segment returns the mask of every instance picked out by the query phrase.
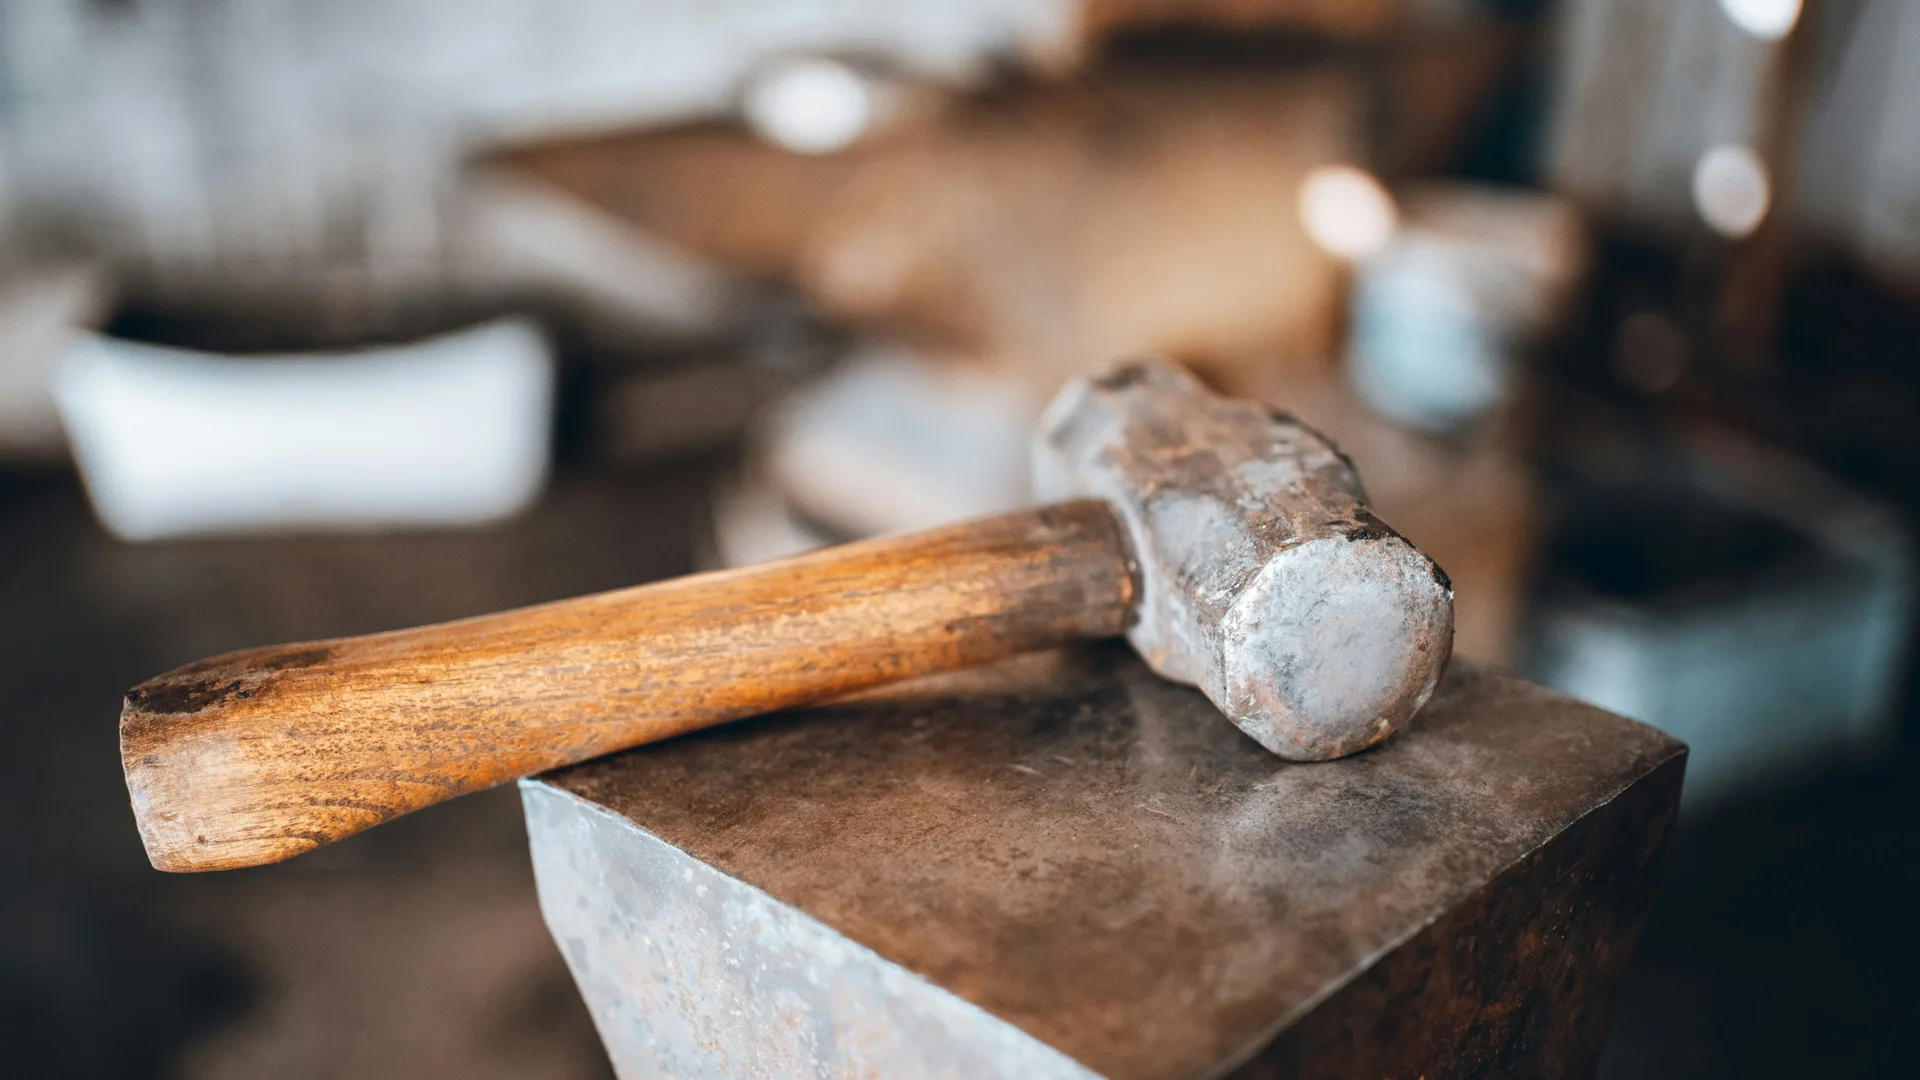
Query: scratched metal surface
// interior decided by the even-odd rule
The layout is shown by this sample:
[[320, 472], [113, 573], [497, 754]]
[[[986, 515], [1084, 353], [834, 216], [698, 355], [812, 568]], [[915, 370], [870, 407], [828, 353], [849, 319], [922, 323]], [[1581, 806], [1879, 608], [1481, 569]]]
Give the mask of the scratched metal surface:
[[618, 1076], [625, 1080], [733, 1080], [737, 1078], [886, 1078], [890, 1079], [1016, 1077], [1026, 1080], [1100, 1080], [1095, 1074], [1033, 1037], [871, 952], [803, 913], [694, 859], [619, 817], [550, 786], [531, 784], [522, 789], [542, 910], [586, 1002]]
[[1182, 368], [1167, 361], [1132, 360], [1067, 385], [1047, 409], [1033, 451], [1035, 493], [1045, 501], [1094, 497], [1109, 505], [1130, 539], [1138, 588], [1128, 638], [1149, 666], [1166, 678], [1199, 687], [1230, 719], [1272, 752], [1299, 762], [1328, 760], [1357, 752], [1389, 736], [1428, 700], [1449, 658], [1453, 639], [1452, 583], [1435, 563], [1371, 512], [1353, 465], [1329, 440], [1291, 416], [1255, 402], [1218, 397]]
[[[1457, 664], [1409, 729], [1361, 756], [1324, 764], [1286, 763], [1258, 747], [1194, 691], [1159, 680], [1123, 647], [1098, 646], [1039, 656], [818, 709], [742, 723], [565, 770], [529, 784], [528, 797], [563, 793], [578, 811], [625, 823], [792, 910], [1110, 1078], [1204, 1077], [1229, 1069], [1420, 928], [1684, 748], [1657, 731], [1557, 696], [1507, 675]], [[543, 826], [534, 823], [543, 894], [588, 897], [598, 885], [542, 864]], [[664, 874], [635, 875], [623, 886], [691, 906], [706, 902]], [[660, 973], [634, 964], [602, 973], [604, 986], [658, 984]], [[701, 962], [692, 941], [656, 952], [656, 963]], [[614, 913], [593, 929], [603, 943], [637, 930]], [[723, 1005], [687, 992], [675, 1004], [692, 1016]], [[574, 945], [576, 967], [599, 963], [592, 939]]]

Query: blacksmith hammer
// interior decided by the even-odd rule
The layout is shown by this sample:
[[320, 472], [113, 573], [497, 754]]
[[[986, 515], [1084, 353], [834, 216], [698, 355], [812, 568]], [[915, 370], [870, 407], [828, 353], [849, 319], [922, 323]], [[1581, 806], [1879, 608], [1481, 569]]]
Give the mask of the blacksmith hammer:
[[452, 796], [724, 722], [1079, 639], [1126, 635], [1157, 674], [1198, 688], [1245, 733], [1282, 758], [1313, 762], [1355, 753], [1387, 737], [1431, 696], [1452, 649], [1452, 587], [1441, 569], [1371, 513], [1353, 466], [1329, 441], [1289, 415], [1250, 402], [1220, 398], [1173, 363], [1137, 360], [1068, 384], [1044, 415], [1035, 448], [1036, 488], [1050, 505], [927, 532], [845, 545], [766, 565], [699, 575], [427, 627], [227, 653], [153, 678], [127, 693], [121, 719], [122, 760], [135, 814], [152, 865], [168, 871], [223, 870], [285, 859]]

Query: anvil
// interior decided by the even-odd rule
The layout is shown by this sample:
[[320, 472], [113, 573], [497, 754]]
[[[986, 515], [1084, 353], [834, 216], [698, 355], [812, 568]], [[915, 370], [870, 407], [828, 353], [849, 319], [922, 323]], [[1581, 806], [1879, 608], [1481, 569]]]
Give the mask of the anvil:
[[1586, 1076], [1595, 1068], [1611, 993], [1646, 916], [1680, 789], [1686, 749], [1665, 734], [1500, 673], [1456, 662], [1415, 724], [1370, 751], [1332, 764], [1284, 761], [1220, 718], [1205, 696], [1152, 674], [1134, 652], [1093, 644], [660, 743], [522, 782], [541, 906], [621, 1077], [971, 1077], [1070, 1078]]

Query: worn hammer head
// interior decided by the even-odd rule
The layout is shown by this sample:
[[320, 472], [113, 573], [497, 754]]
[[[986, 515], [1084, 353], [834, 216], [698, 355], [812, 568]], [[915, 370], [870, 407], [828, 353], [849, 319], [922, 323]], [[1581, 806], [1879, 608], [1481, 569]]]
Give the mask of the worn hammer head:
[[1283, 412], [1214, 395], [1183, 369], [1165, 361], [1131, 361], [1065, 387], [1044, 416], [1035, 449], [1036, 487], [1046, 499], [1093, 497], [1108, 502], [1130, 536], [1140, 584], [1129, 639], [1150, 665], [1165, 678], [1198, 686], [1237, 725], [1274, 753], [1294, 760], [1323, 760], [1356, 752], [1385, 738], [1427, 701], [1451, 653], [1452, 585], [1435, 563], [1371, 513], [1352, 464], [1323, 436]]

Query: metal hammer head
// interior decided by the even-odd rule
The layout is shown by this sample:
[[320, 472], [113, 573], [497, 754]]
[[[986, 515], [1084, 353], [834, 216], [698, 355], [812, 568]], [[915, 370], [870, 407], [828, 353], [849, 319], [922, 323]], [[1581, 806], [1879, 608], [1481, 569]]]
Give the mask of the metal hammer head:
[[1396, 730], [1430, 697], [1451, 653], [1452, 586], [1439, 566], [1369, 512], [1355, 468], [1327, 439], [1290, 416], [1252, 402], [1218, 398], [1177, 365], [1162, 361], [1131, 361], [1067, 385], [1045, 413], [1035, 447], [1035, 487], [1049, 500], [1093, 496], [1109, 503], [1130, 536], [1140, 585], [1129, 640], [1155, 671], [1167, 678], [1197, 686], [1237, 725], [1274, 753], [1293, 760], [1324, 760], [1363, 750]]

